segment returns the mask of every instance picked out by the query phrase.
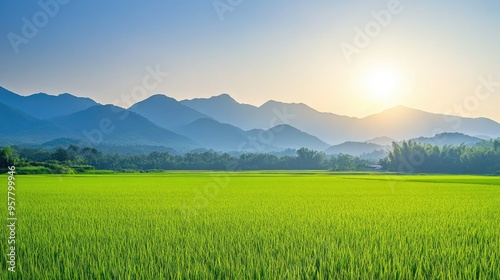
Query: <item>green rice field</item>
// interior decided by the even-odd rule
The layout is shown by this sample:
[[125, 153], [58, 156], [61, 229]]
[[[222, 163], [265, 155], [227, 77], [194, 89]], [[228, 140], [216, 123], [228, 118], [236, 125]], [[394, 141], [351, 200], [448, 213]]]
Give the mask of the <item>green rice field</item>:
[[[16, 272], [8, 272], [8, 230], [6, 219], [0, 233], [2, 259], [0, 279], [500, 279], [500, 177], [474, 176], [421, 175], [333, 174], [321, 172], [233, 172], [175, 172], [158, 174], [141, 174], [16, 176], [16, 209], [17, 213], [16, 250], [17, 261]], [[7, 216], [7, 175], [1, 175], [2, 211]]]

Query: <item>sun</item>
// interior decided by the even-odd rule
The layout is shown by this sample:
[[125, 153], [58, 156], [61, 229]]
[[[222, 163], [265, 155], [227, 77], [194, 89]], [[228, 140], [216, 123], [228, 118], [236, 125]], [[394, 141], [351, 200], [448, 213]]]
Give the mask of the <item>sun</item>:
[[379, 99], [386, 99], [394, 96], [398, 90], [399, 84], [399, 79], [397, 74], [394, 70], [386, 68], [383, 68], [375, 70], [368, 75], [366, 83], [367, 90], [372, 97]]

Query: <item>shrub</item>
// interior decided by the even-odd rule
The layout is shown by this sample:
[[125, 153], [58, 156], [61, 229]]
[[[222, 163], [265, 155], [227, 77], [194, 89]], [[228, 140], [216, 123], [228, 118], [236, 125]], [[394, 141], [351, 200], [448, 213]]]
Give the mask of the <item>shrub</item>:
[[38, 174], [54, 174], [53, 170], [43, 166], [28, 166], [26, 167], [20, 167], [16, 168], [16, 173], [21, 175]]
[[80, 165], [76, 166], [72, 166], [72, 169], [77, 173], [87, 173], [96, 169], [93, 166], [89, 165]]

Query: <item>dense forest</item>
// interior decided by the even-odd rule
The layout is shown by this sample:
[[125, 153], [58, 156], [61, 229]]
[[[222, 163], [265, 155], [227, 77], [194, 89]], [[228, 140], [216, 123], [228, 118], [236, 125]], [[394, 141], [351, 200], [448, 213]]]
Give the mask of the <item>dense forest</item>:
[[237, 156], [226, 153], [220, 153], [212, 151], [202, 152], [195, 152], [177, 155], [166, 152], [152, 152], [148, 154], [140, 155], [105, 154], [94, 148], [90, 147], [81, 148], [73, 145], [68, 147], [49, 150], [38, 148], [12, 147], [0, 148], [0, 168], [6, 169], [8, 165], [15, 165], [18, 173], [32, 174], [37, 173], [101, 173], [105, 170], [120, 172], [151, 172], [167, 170], [301, 170], [307, 169], [344, 171], [353, 170], [367, 170], [370, 166], [370, 162], [349, 155], [327, 156], [323, 153], [305, 148], [298, 149], [295, 156], [280, 156], [269, 154], [262, 154], [248, 153]]
[[456, 146], [445, 146], [441, 147], [429, 144], [422, 144], [410, 141], [403, 141], [401, 144], [393, 143], [393, 147], [387, 158], [380, 161], [380, 163], [386, 170], [404, 173], [436, 173], [459, 174], [495, 174], [500, 175], [500, 140], [484, 141], [476, 146], [468, 146], [464, 145]]
[[[0, 170], [5, 170], [8, 165], [15, 165], [19, 173], [29, 174], [42, 173], [92, 173], [115, 172], [152, 172], [168, 170], [308, 170], [356, 171], [373, 170], [376, 163], [348, 155], [328, 156], [324, 153], [304, 148], [297, 150], [295, 155], [278, 156], [273, 154], [251, 153], [236, 155], [211, 151], [190, 153], [175, 155], [168, 152], [154, 152], [140, 155], [106, 154], [92, 147], [80, 147], [71, 145], [66, 148], [47, 149], [19, 147], [19, 146], [0, 148]], [[380, 161], [381, 170], [402, 173], [438, 173], [461, 174], [500, 174], [500, 140], [490, 140], [474, 146], [440, 146], [403, 141], [401, 144], [393, 143], [393, 147], [388, 156]]]

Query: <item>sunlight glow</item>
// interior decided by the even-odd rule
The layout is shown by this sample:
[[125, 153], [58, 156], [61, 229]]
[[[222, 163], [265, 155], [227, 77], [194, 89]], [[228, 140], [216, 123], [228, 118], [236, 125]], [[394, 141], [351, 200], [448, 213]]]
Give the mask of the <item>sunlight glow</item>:
[[395, 95], [399, 88], [399, 80], [398, 76], [394, 70], [386, 68], [378, 69], [369, 74], [366, 82], [367, 84], [366, 86], [368, 91], [374, 98], [379, 99], [384, 99], [392, 97]]

